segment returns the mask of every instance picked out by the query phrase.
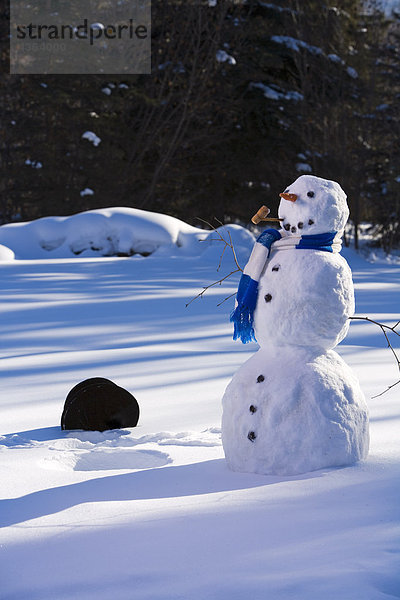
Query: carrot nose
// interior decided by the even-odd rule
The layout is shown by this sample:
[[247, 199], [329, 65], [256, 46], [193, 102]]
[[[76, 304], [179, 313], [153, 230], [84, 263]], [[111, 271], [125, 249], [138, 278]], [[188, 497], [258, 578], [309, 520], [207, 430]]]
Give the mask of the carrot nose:
[[284, 199], [288, 201], [294, 202], [296, 201], [298, 196], [296, 194], [290, 193], [286, 193], [286, 192], [284, 193], [280, 193], [279, 196]]

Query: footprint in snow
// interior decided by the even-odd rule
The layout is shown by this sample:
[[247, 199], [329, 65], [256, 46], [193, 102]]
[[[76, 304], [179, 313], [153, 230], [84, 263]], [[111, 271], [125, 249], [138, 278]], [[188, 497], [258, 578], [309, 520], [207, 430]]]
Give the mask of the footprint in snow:
[[[43, 430], [8, 435], [0, 437], [0, 447], [11, 449], [45, 448], [49, 451], [49, 455], [40, 460], [40, 465], [46, 469], [59, 470], [88, 471], [121, 470], [130, 470], [154, 468], [164, 466], [172, 462], [171, 457], [167, 453], [154, 449], [154, 446], [171, 446], [212, 447], [221, 445], [221, 428], [213, 427], [199, 432], [160, 432], [135, 438], [130, 430], [117, 430], [101, 432], [89, 431], [51, 432], [51, 436]], [[140, 449], [134, 448], [142, 445], [153, 446], [153, 448]]]
[[147, 469], [160, 467], [172, 462], [170, 456], [166, 453], [155, 450], [110, 449], [102, 448], [98, 448], [93, 450], [73, 452], [69, 451], [62, 451], [45, 458], [41, 462], [41, 466], [53, 470], [94, 471], [119, 470], [128, 470]]

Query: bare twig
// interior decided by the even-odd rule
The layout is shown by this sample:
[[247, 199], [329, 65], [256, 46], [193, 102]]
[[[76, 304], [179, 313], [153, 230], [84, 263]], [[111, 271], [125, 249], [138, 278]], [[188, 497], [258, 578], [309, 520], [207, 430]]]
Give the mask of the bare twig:
[[[214, 241], [222, 241], [224, 244], [224, 248], [222, 252], [217, 270], [218, 272], [221, 266], [222, 258], [225, 251], [228, 247], [231, 249], [236, 266], [239, 271], [243, 272], [243, 270], [239, 265], [234, 246], [232, 238], [229, 230], [226, 230], [229, 238], [228, 242], [222, 235], [220, 231], [207, 221], [197, 216], [197, 219], [208, 225], [219, 237], [214, 239]], [[224, 225], [220, 220], [215, 217], [215, 219], [222, 228]]]
[[[379, 326], [387, 342], [388, 347], [391, 351], [394, 356], [397, 366], [400, 373], [400, 359], [392, 345], [387, 332], [390, 332], [400, 337], [400, 332], [395, 330], [400, 324], [400, 319], [396, 324], [392, 326], [387, 325], [374, 320], [368, 317], [349, 317], [350, 320], [361, 320], [369, 322]], [[400, 377], [396, 382], [387, 387], [384, 391], [372, 397], [372, 398], [376, 398], [381, 396], [388, 391], [400, 383]]]
[[372, 396], [372, 399], [374, 399], [381, 396], [388, 391], [397, 385], [400, 384], [400, 379], [394, 383], [387, 387], [385, 390], [378, 394], [374, 396]]
[[221, 301], [221, 302], [217, 304], [217, 307], [221, 306], [224, 302], [235, 296], [236, 296], [236, 292], [233, 293], [229, 295]]
[[235, 263], [239, 271], [243, 272], [243, 270], [240, 266], [238, 262], [232, 238], [229, 230], [227, 230], [230, 242], [228, 245], [231, 248], [233, 255]]
[[[243, 269], [240, 267], [235, 250], [231, 234], [229, 230], [227, 230], [229, 241], [224, 238], [220, 231], [207, 221], [199, 217], [196, 218], [206, 224], [216, 233], [218, 237], [212, 239], [215, 241], [222, 242], [224, 246], [221, 253], [217, 270], [218, 273], [222, 264], [222, 259], [228, 247], [232, 252], [234, 261], [237, 268], [233, 270], [228, 274], [222, 278], [204, 287], [202, 291], [189, 301], [186, 305], [187, 308], [192, 302], [198, 298], [202, 298], [207, 290], [217, 285], [222, 285], [223, 282], [233, 275], [239, 272], [243, 272]], [[218, 307], [234, 295], [235, 293], [228, 296], [217, 305]], [[216, 222], [223, 228], [223, 223], [216, 218], [215, 217]]]
[[[229, 241], [226, 240], [222, 235], [220, 231], [207, 221], [201, 218], [196, 217], [201, 221], [209, 226], [218, 236], [218, 238], [212, 238], [216, 241], [220, 241], [224, 243], [224, 245], [217, 270], [219, 271], [222, 262], [222, 258], [227, 248], [231, 249], [234, 260], [237, 269], [230, 274], [232, 274], [238, 271], [243, 272], [243, 270], [240, 265], [238, 261], [233, 242], [231, 234], [229, 230], [227, 230]], [[223, 227], [223, 223], [216, 218], [214, 219], [219, 223], [220, 227]]]
[[[219, 285], [220, 285], [227, 279], [232, 275], [238, 272], [239, 270], [240, 269], [236, 269], [224, 277], [217, 281], [209, 285], [204, 287], [202, 291], [189, 301], [186, 305], [187, 308], [192, 302], [198, 298], [203, 296], [207, 290], [214, 286]], [[224, 301], [228, 299], [227, 297]], [[223, 302], [219, 303], [222, 304]]]

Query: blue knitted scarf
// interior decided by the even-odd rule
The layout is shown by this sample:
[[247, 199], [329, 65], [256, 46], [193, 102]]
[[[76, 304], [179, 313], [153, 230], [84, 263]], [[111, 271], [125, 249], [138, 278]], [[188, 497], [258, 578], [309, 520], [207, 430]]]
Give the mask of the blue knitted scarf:
[[331, 232], [313, 235], [294, 236], [290, 235], [283, 237], [280, 231], [273, 229], [266, 229], [256, 240], [250, 257], [241, 277], [236, 296], [236, 305], [230, 318], [234, 325], [233, 340], [240, 339], [244, 344], [256, 340], [254, 330], [254, 314], [258, 297], [258, 287], [260, 278], [272, 249], [311, 249], [329, 252], [338, 252], [341, 248], [341, 242], [337, 232]]

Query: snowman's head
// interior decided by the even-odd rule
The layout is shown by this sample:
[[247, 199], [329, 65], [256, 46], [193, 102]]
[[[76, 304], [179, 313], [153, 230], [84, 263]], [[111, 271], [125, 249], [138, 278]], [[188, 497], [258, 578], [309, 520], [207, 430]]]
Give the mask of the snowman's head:
[[342, 232], [349, 216], [349, 211], [346, 200], [346, 195], [338, 183], [310, 175], [301, 175], [294, 183], [287, 187], [281, 195], [281, 201], [279, 207], [279, 216], [282, 220], [282, 226], [289, 234], [298, 235], [306, 234], [310, 235], [331, 232]]

